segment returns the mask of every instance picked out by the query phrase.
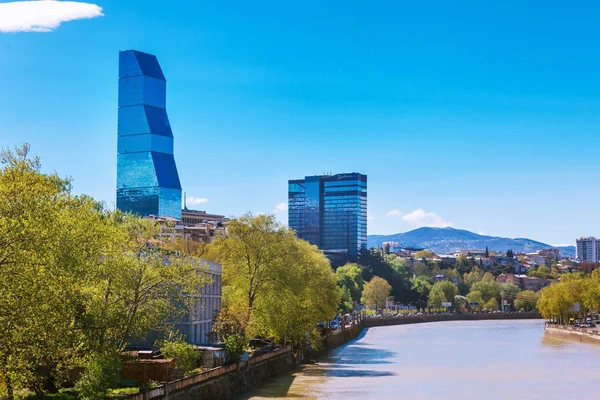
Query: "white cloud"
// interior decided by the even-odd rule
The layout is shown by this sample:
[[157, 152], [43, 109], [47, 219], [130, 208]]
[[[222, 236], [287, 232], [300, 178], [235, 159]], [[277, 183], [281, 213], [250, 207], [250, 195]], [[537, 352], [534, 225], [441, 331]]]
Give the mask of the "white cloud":
[[274, 212], [277, 213], [282, 213], [287, 211], [288, 209], [288, 204], [285, 202], [281, 202], [275, 206]]
[[375, 218], [373, 214], [367, 211], [367, 220], [370, 221], [374, 220]]
[[422, 209], [417, 209], [401, 217], [403, 221], [416, 228], [423, 227], [439, 227], [441, 228], [450, 226], [451, 227], [454, 225], [450, 222], [445, 220], [438, 215], [432, 212], [427, 212]]
[[186, 197], [186, 204], [191, 205], [196, 205], [203, 204], [208, 202], [208, 199], [206, 198]]
[[404, 215], [400, 210], [396, 209], [391, 209], [386, 215], [386, 216], [391, 217], [401, 217]]
[[103, 16], [102, 8], [94, 4], [71, 1], [37, 0], [35, 1], [19, 1], [4, 3], [0, 3], [0, 32], [49, 32], [54, 30], [59, 27], [61, 23], [81, 19], [88, 19]]

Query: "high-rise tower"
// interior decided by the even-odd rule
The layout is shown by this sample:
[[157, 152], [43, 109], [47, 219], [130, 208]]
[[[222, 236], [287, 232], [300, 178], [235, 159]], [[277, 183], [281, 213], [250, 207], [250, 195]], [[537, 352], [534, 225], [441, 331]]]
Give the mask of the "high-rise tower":
[[298, 237], [318, 246], [328, 257], [335, 267], [349, 261], [357, 261], [360, 249], [366, 247], [367, 231], [367, 176], [359, 173], [348, 173], [335, 175], [309, 176], [304, 179], [289, 181], [288, 196], [289, 205], [288, 212], [288, 221], [289, 227], [295, 230]]
[[166, 111], [166, 81], [156, 56], [133, 50], [120, 51], [119, 62], [118, 140], [117, 181], [117, 209], [144, 216], [153, 215], [181, 219], [181, 203], [182, 191], [173, 153], [173, 136]]

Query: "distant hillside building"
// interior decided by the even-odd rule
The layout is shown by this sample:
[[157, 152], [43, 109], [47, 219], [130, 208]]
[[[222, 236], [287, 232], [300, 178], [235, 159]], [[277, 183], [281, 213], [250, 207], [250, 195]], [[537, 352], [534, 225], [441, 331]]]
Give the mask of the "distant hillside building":
[[576, 245], [577, 249], [576, 256], [577, 261], [582, 262], [599, 262], [599, 256], [600, 252], [599, 250], [600, 242], [594, 237], [583, 237], [576, 240]]
[[289, 181], [288, 194], [289, 205], [288, 214], [288, 224], [296, 233], [298, 237], [318, 246], [328, 257], [334, 266], [343, 264], [349, 261], [357, 262], [359, 250], [366, 247], [367, 237], [367, 176], [359, 173], [345, 173], [336, 175], [308, 176], [303, 179]]

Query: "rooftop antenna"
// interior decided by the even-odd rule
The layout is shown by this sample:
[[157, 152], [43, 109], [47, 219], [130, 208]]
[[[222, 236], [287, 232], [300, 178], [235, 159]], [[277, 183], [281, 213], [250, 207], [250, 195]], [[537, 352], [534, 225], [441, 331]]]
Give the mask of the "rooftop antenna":
[[187, 210], [186, 194], [186, 191], [184, 191], [184, 209]]

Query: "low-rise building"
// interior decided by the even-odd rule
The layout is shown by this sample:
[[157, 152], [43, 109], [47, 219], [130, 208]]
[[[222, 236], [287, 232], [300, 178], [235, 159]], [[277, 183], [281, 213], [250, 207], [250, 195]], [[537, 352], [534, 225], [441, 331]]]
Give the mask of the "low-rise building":
[[551, 284], [554, 280], [550, 279], [545, 279], [534, 277], [527, 277], [527, 280], [525, 280], [524, 290], [540, 291], [542, 289], [547, 286]]

